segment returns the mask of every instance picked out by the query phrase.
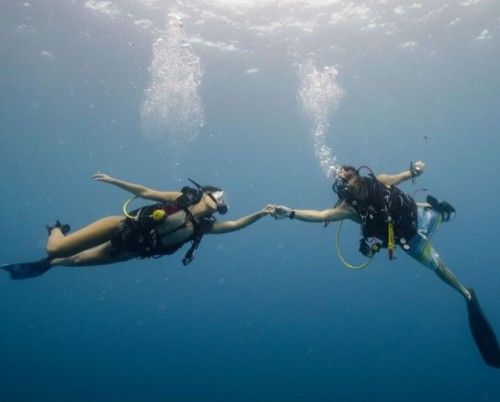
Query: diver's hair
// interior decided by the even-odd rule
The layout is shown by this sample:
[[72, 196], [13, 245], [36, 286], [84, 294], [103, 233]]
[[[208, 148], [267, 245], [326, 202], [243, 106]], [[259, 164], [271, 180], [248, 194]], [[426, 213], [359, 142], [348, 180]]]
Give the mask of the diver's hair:
[[352, 195], [355, 199], [365, 199], [368, 195], [368, 185], [367, 181], [362, 178], [359, 174], [359, 170], [349, 165], [344, 165], [340, 168], [344, 171], [345, 175], [344, 174], [345, 179], [350, 180], [352, 179], [352, 182], [348, 186], [350, 191]]
[[342, 164], [341, 169], [344, 173], [346, 173], [345, 177], [346, 179], [350, 179], [353, 175], [359, 176], [359, 172], [358, 171], [355, 167], [348, 165], [343, 165]]

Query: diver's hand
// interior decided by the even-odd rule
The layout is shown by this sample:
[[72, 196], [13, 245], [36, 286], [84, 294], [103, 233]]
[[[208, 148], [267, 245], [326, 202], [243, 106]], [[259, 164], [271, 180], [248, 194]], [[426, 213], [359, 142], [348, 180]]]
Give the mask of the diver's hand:
[[93, 174], [92, 178], [97, 181], [100, 181], [113, 184], [114, 183], [116, 182], [116, 179], [112, 178], [112, 177], [102, 173], [98, 173], [94, 175]]
[[293, 210], [291, 208], [284, 206], [280, 206], [274, 205], [274, 210], [273, 217], [276, 219], [283, 219], [291, 217], [292, 213]]
[[425, 167], [425, 163], [421, 161], [416, 161], [418, 162], [413, 163], [412, 167], [411, 172], [412, 177], [417, 177], [421, 175], [424, 171]]
[[262, 213], [265, 215], [267, 215], [272, 214], [270, 215], [274, 216], [275, 210], [275, 206], [272, 204], [268, 204], [262, 209]]

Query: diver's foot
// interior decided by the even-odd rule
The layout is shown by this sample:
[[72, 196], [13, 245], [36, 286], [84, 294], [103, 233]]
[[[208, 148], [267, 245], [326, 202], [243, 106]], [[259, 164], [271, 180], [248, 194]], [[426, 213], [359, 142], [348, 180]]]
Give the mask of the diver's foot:
[[446, 201], [440, 202], [434, 197], [428, 194], [427, 199], [427, 203], [429, 203], [433, 209], [434, 209], [442, 214], [443, 220], [444, 222], [449, 221], [454, 218], [456, 211], [454, 207]]
[[63, 235], [65, 235], [70, 232], [71, 228], [70, 229], [70, 225], [66, 224], [61, 224], [60, 221], [57, 220], [54, 224], [49, 224], [45, 225], [49, 235], [50, 236], [53, 230], [57, 228], [58, 229], [62, 232]]
[[464, 295], [465, 298], [467, 303], [472, 302], [474, 297], [475, 297], [475, 293], [473, 289], [469, 288], [466, 288], [466, 289], [468, 296], [466, 295]]

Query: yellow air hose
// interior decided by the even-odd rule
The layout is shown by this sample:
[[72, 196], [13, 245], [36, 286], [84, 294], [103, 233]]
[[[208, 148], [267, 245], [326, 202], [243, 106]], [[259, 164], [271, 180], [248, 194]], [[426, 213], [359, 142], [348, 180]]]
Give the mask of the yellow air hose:
[[[122, 210], [124, 215], [128, 218], [132, 220], [139, 220], [139, 214], [135, 216], [130, 215], [128, 212], [128, 205], [135, 199], [139, 197], [135, 196], [130, 198], [123, 204], [123, 206]], [[164, 219], [166, 215], [166, 213], [164, 209], [159, 208], [159, 209], [154, 210], [150, 216], [153, 220], [158, 221], [160, 221]]]
[[132, 220], [138, 220], [138, 218], [139, 217], [130, 215], [127, 210], [128, 210], [128, 206], [130, 202], [137, 198], [136, 196], [129, 198], [123, 205], [123, 206], [122, 210], [124, 215], [128, 218]]
[[343, 219], [339, 225], [337, 232], [336, 239], [336, 247], [338, 256], [340, 260], [344, 265], [347, 268], [354, 270], [358, 270], [363, 269], [368, 266], [371, 261], [373, 257], [368, 257], [367, 261], [361, 264], [356, 266], [349, 263], [345, 260], [341, 253], [340, 248], [340, 236], [341, 228], [343, 223]]

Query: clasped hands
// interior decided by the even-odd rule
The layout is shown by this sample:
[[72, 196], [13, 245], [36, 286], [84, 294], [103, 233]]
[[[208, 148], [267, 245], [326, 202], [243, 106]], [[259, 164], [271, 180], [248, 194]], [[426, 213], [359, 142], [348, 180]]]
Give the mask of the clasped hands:
[[279, 219], [277, 220], [288, 218], [291, 216], [293, 210], [291, 208], [284, 206], [272, 204], [268, 204], [264, 209], [266, 213], [271, 215], [274, 219]]

